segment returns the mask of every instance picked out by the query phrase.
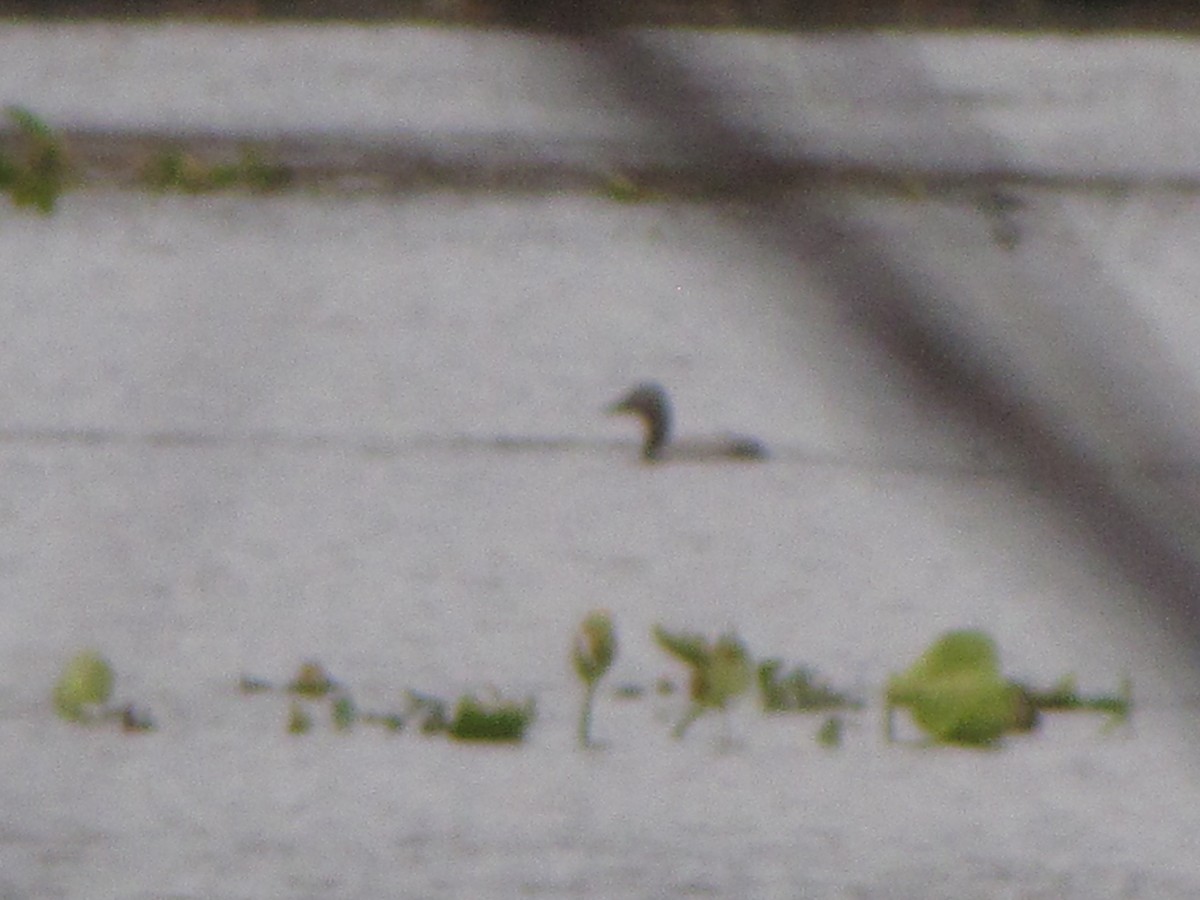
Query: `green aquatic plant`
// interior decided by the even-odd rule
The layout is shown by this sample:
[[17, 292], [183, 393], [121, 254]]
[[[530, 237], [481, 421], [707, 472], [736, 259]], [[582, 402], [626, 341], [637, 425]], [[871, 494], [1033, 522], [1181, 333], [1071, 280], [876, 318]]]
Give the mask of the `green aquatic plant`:
[[18, 106], [11, 106], [6, 109], [7, 116], [18, 134], [24, 157], [16, 161], [0, 154], [0, 189], [8, 192], [14, 204], [19, 207], [32, 207], [45, 215], [53, 212], [60, 196], [65, 189], [69, 175], [69, 164], [62, 140], [49, 126], [29, 110]]
[[534, 716], [534, 704], [531, 699], [520, 702], [498, 699], [483, 701], [473, 695], [463, 695], [459, 699], [447, 728], [448, 736], [461, 741], [490, 742], [521, 742]]
[[312, 717], [299, 701], [295, 700], [290, 703], [286, 728], [288, 733], [294, 735], [301, 735], [309, 733], [312, 729], [313, 725]]
[[661, 199], [661, 194], [636, 181], [628, 175], [620, 172], [613, 172], [606, 177], [602, 188], [603, 195], [612, 201], [629, 204], [652, 201]]
[[348, 694], [343, 693], [333, 696], [331, 704], [331, 720], [335, 731], [349, 731], [359, 718], [356, 706], [352, 698]]
[[829, 748], [836, 748], [841, 746], [844, 727], [842, 718], [836, 714], [828, 717], [824, 722], [818, 732], [816, 738], [818, 745]]
[[115, 682], [115, 672], [107, 660], [95, 650], [84, 650], [77, 653], [67, 662], [52, 692], [53, 705], [59, 717], [69, 722], [82, 723], [117, 722], [124, 732], [132, 733], [152, 731], [155, 727], [152, 717], [130, 704], [115, 706], [110, 703]]
[[99, 716], [110, 699], [115, 679], [114, 671], [106, 659], [95, 650], [83, 650], [72, 657], [65, 666], [53, 690], [53, 701], [56, 712], [63, 719], [73, 722], [91, 721]]
[[310, 660], [302, 663], [296, 675], [286, 686], [286, 690], [290, 693], [305, 697], [314, 698], [325, 697], [339, 688], [338, 683], [331, 678], [319, 662]]
[[419, 729], [423, 734], [433, 734], [445, 732], [448, 728], [450, 721], [445, 701], [435, 696], [421, 692], [410, 690], [407, 693], [407, 717], [414, 720], [418, 723]]
[[1109, 719], [1106, 729], [1115, 728], [1128, 720], [1132, 710], [1132, 683], [1128, 676], [1121, 678], [1118, 693], [1087, 696], [1079, 694], [1074, 677], [1067, 675], [1049, 689], [1042, 691], [1028, 687], [1024, 688], [1032, 707], [1041, 712], [1056, 712], [1087, 711], [1107, 714]]
[[193, 194], [235, 189], [246, 189], [262, 193], [286, 188], [293, 180], [293, 172], [287, 166], [267, 162], [254, 149], [244, 149], [238, 161], [227, 163], [210, 163], [179, 148], [160, 152], [141, 171], [142, 182], [154, 190], [180, 192]]
[[[406, 723], [405, 717], [397, 713], [376, 713], [362, 712], [357, 714], [356, 721], [366, 724], [378, 725], [386, 731], [395, 733], [404, 730]], [[337, 713], [336, 701], [335, 703], [335, 717]]]
[[764, 711], [771, 713], [782, 712], [809, 712], [845, 708], [860, 708], [862, 703], [845, 693], [836, 690], [818, 679], [812, 671], [803, 667], [796, 667], [786, 674], [782, 674], [783, 664], [779, 659], [768, 659], [759, 664], [756, 672], [761, 704]]
[[595, 693], [600, 681], [610, 668], [617, 652], [617, 640], [611, 618], [607, 612], [597, 611], [587, 616], [576, 633], [572, 646], [571, 658], [576, 673], [584, 685], [584, 696], [578, 729], [578, 739], [581, 746], [586, 747], [591, 746], [590, 732]]
[[373, 712], [360, 709], [348, 688], [331, 677], [319, 662], [310, 660], [301, 664], [293, 678], [278, 687], [267, 680], [256, 676], [242, 675], [238, 681], [238, 690], [244, 694], [256, 694], [280, 691], [290, 696], [287, 731], [303, 735], [314, 727], [314, 706], [320, 714], [319, 704], [327, 701], [329, 722], [335, 732], [348, 732], [358, 725], [378, 726], [389, 732], [400, 732], [406, 725], [405, 715], [389, 712]]
[[893, 739], [892, 717], [896, 708], [907, 708], [916, 724], [935, 742], [973, 746], [986, 746], [996, 743], [1006, 732], [1029, 729], [1035, 721], [1024, 690], [1001, 676], [996, 648], [992, 639], [982, 632], [965, 630], [944, 634], [906, 671], [889, 679], [885, 695], [886, 732], [889, 740]]
[[669, 632], [656, 624], [652, 634], [661, 648], [689, 667], [689, 708], [671, 732], [675, 737], [682, 738], [692, 723], [706, 712], [711, 710], [726, 711], [731, 702], [749, 689], [753, 680], [753, 664], [741, 640], [734, 633], [723, 635], [711, 642], [701, 635]]

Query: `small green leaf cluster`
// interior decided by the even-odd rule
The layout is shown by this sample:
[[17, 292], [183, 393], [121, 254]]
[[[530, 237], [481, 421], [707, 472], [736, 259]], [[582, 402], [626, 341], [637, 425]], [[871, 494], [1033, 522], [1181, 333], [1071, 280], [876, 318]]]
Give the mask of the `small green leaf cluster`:
[[656, 625], [652, 634], [662, 649], [687, 665], [690, 671], [689, 686], [690, 708], [673, 730], [676, 737], [682, 737], [690, 725], [707, 710], [726, 710], [730, 703], [749, 689], [753, 682], [753, 663], [742, 641], [734, 633], [725, 634], [710, 642], [701, 635], [690, 633], [673, 633]]
[[[435, 696], [411, 690], [407, 692], [407, 708], [401, 712], [378, 713], [360, 710], [347, 687], [329, 675], [321, 663], [309, 660], [301, 664], [295, 676], [280, 688], [290, 698], [285, 729], [289, 734], [302, 735], [311, 732], [315, 726], [314, 709], [319, 709], [319, 704], [328, 704], [327, 718], [335, 731], [348, 732], [358, 725], [376, 725], [390, 732], [402, 732], [412, 721], [423, 735], [443, 734], [460, 741], [514, 742], [523, 740], [534, 717], [535, 707], [531, 699], [518, 702], [498, 697], [481, 698], [474, 694], [463, 694], [456, 701], [453, 714], [447, 714], [447, 702]], [[258, 694], [275, 690], [270, 682], [256, 677], [243, 676], [238, 683], [243, 693]]]
[[829, 709], [856, 708], [863, 706], [861, 702], [819, 680], [815, 673], [806, 667], [798, 666], [782, 675], [783, 664], [781, 660], [773, 658], [762, 661], [757, 667], [757, 676], [762, 706], [765, 712], [815, 712]]
[[30, 207], [44, 214], [53, 212], [60, 196], [65, 189], [69, 174], [69, 166], [62, 141], [49, 126], [27, 109], [11, 105], [5, 112], [16, 131], [21, 152], [19, 159], [11, 159], [0, 153], [0, 190], [7, 191], [16, 207]]
[[293, 179], [293, 172], [286, 166], [267, 162], [254, 149], [244, 149], [239, 161], [228, 163], [210, 163], [193, 154], [180, 149], [170, 149], [157, 154], [142, 170], [142, 181], [149, 187], [155, 190], [195, 194], [234, 189], [244, 189], [260, 192], [280, 190], [290, 185]]
[[535, 708], [532, 699], [519, 702], [500, 699], [485, 701], [473, 695], [463, 695], [457, 702], [454, 713], [447, 728], [447, 734], [452, 738], [462, 741], [507, 742], [521, 742], [534, 716]]
[[110, 702], [115, 682], [115, 673], [107, 659], [95, 650], [87, 649], [76, 653], [65, 665], [53, 689], [52, 700], [55, 711], [63, 720], [78, 724], [91, 724], [114, 720], [119, 722], [123, 730], [131, 732], [153, 730], [153, 723], [131, 705], [113, 706]]

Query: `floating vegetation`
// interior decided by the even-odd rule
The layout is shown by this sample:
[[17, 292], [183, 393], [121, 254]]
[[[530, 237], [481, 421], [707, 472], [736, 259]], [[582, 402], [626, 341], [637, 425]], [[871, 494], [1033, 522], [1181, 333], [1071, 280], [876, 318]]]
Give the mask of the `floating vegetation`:
[[1079, 711], [1103, 713], [1109, 715], [1108, 729], [1115, 728], [1128, 720], [1132, 710], [1132, 681], [1127, 677], [1121, 678], [1119, 693], [1088, 697], [1080, 695], [1073, 676], [1065, 676], [1049, 690], [1041, 691], [1027, 687], [1023, 688], [1029, 703], [1035, 710], [1043, 712], [1064, 712]]
[[534, 716], [535, 707], [532, 698], [519, 702], [498, 698], [485, 702], [472, 695], [463, 695], [457, 702], [454, 714], [447, 728], [448, 736], [461, 741], [498, 742], [519, 742], [524, 739], [526, 731]]
[[1110, 728], [1127, 720], [1132, 708], [1132, 687], [1128, 679], [1123, 679], [1119, 694], [1090, 697], [1079, 696], [1072, 676], [1061, 679], [1052, 689], [1041, 691], [1001, 677], [997, 651], [992, 639], [980, 631], [955, 631], [940, 637], [907, 672], [889, 679], [885, 700], [887, 738], [892, 739], [892, 715], [895, 707], [907, 707], [917, 725], [936, 742], [981, 746], [996, 743], [1005, 733], [1029, 731], [1037, 727], [1043, 712], [1074, 711], [1094, 711], [1108, 714]]
[[287, 684], [286, 689], [289, 693], [311, 698], [323, 698], [336, 690], [340, 687], [327, 673], [322, 665], [315, 661], [307, 661], [302, 663], [295, 677]]
[[333, 698], [331, 705], [331, 719], [333, 727], [336, 731], [349, 731], [358, 718], [357, 709], [351, 697], [343, 694]]
[[712, 642], [700, 635], [669, 632], [657, 625], [652, 634], [661, 648], [688, 666], [690, 670], [689, 691], [690, 705], [683, 718], [677, 723], [672, 732], [675, 737], [682, 738], [692, 723], [709, 710], [725, 711], [731, 702], [750, 688], [753, 678], [751, 660], [741, 640], [734, 633], [723, 635]]
[[62, 140], [49, 126], [29, 110], [18, 106], [11, 106], [6, 109], [7, 117], [17, 131], [22, 152], [20, 159], [11, 159], [0, 153], [0, 190], [7, 191], [16, 207], [31, 207], [44, 214], [51, 214], [66, 186], [69, 174], [69, 165]]
[[131, 705], [115, 707], [109, 705], [115, 681], [115, 673], [108, 661], [95, 650], [83, 650], [74, 655], [65, 666], [52, 692], [53, 705], [60, 718], [70, 722], [84, 724], [106, 721], [117, 721], [125, 732], [141, 732], [153, 730], [154, 724], [151, 718]]
[[[883, 695], [887, 740], [894, 740], [894, 718], [897, 708], [906, 708], [916, 726], [934, 743], [980, 747], [995, 746], [1009, 733], [1033, 730], [1045, 712], [1086, 711], [1107, 715], [1111, 728], [1127, 720], [1132, 711], [1132, 686], [1126, 677], [1115, 694], [1081, 695], [1072, 676], [1063, 678], [1047, 690], [1035, 689], [1002, 676], [995, 642], [982, 631], [966, 630], [944, 633], [908, 669], [889, 678]], [[412, 724], [422, 735], [445, 735], [460, 742], [523, 742], [535, 717], [535, 699], [514, 700], [495, 693], [464, 693], [451, 703], [433, 694], [408, 690], [403, 712], [362, 711], [349, 690], [314, 659], [303, 662], [290, 680], [276, 684], [246, 674], [237, 679], [238, 690], [247, 695], [277, 693], [286, 699], [286, 732], [303, 736], [327, 721], [334, 732], [345, 733], [367, 725], [398, 733]], [[819, 679], [811, 669], [798, 665], [788, 670], [779, 659], [766, 659], [756, 666], [741, 639], [731, 631], [712, 640], [700, 634], [670, 631], [655, 625], [652, 634], [659, 647], [687, 667], [686, 710], [672, 728], [672, 736], [682, 739], [693, 722], [709, 711], [723, 712], [727, 735], [730, 705], [757, 684], [764, 712], [826, 712], [815, 739], [821, 747], [840, 748], [847, 727], [846, 712], [862, 708], [863, 702]], [[83, 650], [67, 661], [51, 695], [57, 716], [72, 723], [116, 722], [127, 733], [154, 730], [153, 720], [130, 703], [119, 707], [111, 702], [116, 675], [108, 661], [95, 650]], [[591, 725], [597, 688], [616, 660], [618, 643], [612, 618], [606, 611], [593, 611], [584, 618], [573, 636], [570, 662], [585, 691], [577, 727], [580, 746], [592, 746]], [[660, 678], [651, 685], [623, 684], [613, 691], [619, 697], [638, 698], [650, 691], [669, 696], [681, 692], [670, 678]]]
[[[377, 725], [390, 732], [400, 732], [405, 728], [406, 722], [405, 717], [399, 714], [358, 713], [356, 721], [366, 724]], [[335, 727], [337, 723], [337, 707], [335, 703]]]
[[892, 716], [895, 708], [906, 707], [916, 723], [934, 742], [974, 746], [986, 746], [996, 743], [1006, 732], [1031, 728], [1027, 702], [1021, 689], [1000, 675], [997, 650], [991, 638], [980, 631], [956, 631], [942, 635], [906, 672], [889, 678], [885, 698], [885, 723], [888, 740], [894, 739]]
[[611, 618], [605, 611], [591, 612], [585, 619], [576, 633], [572, 646], [571, 658], [575, 672], [584, 684], [584, 695], [578, 729], [578, 739], [581, 746], [586, 747], [591, 746], [591, 722], [595, 695], [599, 682], [612, 666], [617, 650], [617, 642]]
[[760, 663], [757, 669], [757, 678], [762, 708], [767, 712], [814, 712], [832, 709], [861, 708], [862, 702], [819, 681], [810, 669], [799, 666], [782, 675], [783, 662], [777, 659], [767, 659]]
[[302, 663], [293, 678], [278, 688], [268, 680], [254, 676], [244, 675], [238, 679], [238, 688], [241, 693], [249, 695], [279, 691], [292, 697], [288, 707], [287, 731], [292, 734], [306, 734], [316, 726], [311, 710], [313, 703], [328, 703], [329, 722], [335, 732], [349, 732], [356, 725], [376, 725], [390, 732], [402, 731], [405, 725], [405, 717], [397, 713], [377, 713], [360, 710], [348, 689], [329, 675], [323, 665], [316, 661], [311, 660]]
[[243, 189], [260, 192], [268, 192], [286, 188], [293, 180], [293, 172], [287, 166], [266, 162], [254, 149], [243, 149], [240, 160], [230, 163], [210, 163], [180, 149], [171, 149], [158, 154], [142, 169], [141, 180], [152, 189], [163, 191], [176, 191], [193, 194], [235, 189]]
[[661, 194], [636, 181], [628, 175], [619, 172], [615, 172], [608, 175], [603, 185], [602, 192], [607, 198], [619, 203], [636, 203], [652, 201], [661, 199]]
[[843, 721], [840, 715], [831, 715], [826, 719], [817, 733], [816, 740], [819, 745], [828, 748], [836, 748], [841, 746], [843, 731]]
[[85, 650], [78, 653], [68, 661], [53, 691], [54, 706], [59, 716], [67, 721], [82, 722], [95, 719], [105, 704], [109, 701], [115, 679], [114, 672], [105, 658], [95, 651]]
[[287, 733], [294, 735], [301, 735], [309, 733], [312, 729], [313, 725], [312, 717], [299, 701], [294, 700], [290, 703], [287, 724]]
[[433, 734], [445, 732], [448, 728], [450, 721], [447, 711], [446, 703], [441, 699], [432, 695], [410, 690], [407, 693], [409, 717], [415, 719], [422, 734]]
[[313, 714], [314, 704], [328, 703], [328, 721], [334, 731], [344, 733], [359, 725], [373, 725], [393, 733], [401, 731], [414, 722], [422, 735], [446, 734], [455, 739], [467, 741], [521, 741], [535, 713], [533, 699], [515, 702], [502, 699], [482, 700], [470, 694], [459, 697], [452, 715], [447, 715], [447, 702], [433, 695], [410, 690], [406, 692], [407, 703], [404, 712], [367, 712], [359, 708], [348, 688], [330, 676], [324, 667], [316, 661], [307, 661], [301, 665], [295, 677], [278, 689], [264, 679], [244, 675], [238, 680], [239, 689], [246, 694], [266, 693], [277, 690], [289, 696], [286, 730], [292, 734], [307, 734], [315, 728], [317, 719]]

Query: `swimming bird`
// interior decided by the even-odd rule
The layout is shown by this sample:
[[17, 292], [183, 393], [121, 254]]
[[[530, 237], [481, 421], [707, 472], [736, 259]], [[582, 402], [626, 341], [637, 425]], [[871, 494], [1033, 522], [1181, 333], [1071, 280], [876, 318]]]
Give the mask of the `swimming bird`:
[[630, 392], [607, 408], [609, 414], [634, 414], [643, 421], [645, 436], [642, 448], [642, 458], [649, 463], [668, 460], [761, 460], [767, 457], [766, 447], [757, 439], [740, 436], [729, 436], [701, 441], [692, 439], [671, 443], [672, 412], [670, 402], [662, 386], [654, 382], [644, 382], [635, 386]]

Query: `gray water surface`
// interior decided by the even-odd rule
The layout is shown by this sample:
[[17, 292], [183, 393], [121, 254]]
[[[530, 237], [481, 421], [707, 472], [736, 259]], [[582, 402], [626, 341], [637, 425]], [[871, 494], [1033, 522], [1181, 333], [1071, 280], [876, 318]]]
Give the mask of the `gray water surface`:
[[[1194, 680], [1170, 622], [1080, 532], [1077, 521], [1005, 460], [993, 440], [945, 417], [856, 341], [828, 288], [802, 265], [783, 265], [729, 229], [721, 215], [689, 203], [616, 204], [600, 197], [431, 194], [385, 199], [320, 196], [177, 198], [97, 191], [72, 194], [53, 218], [7, 217], [0, 239], [7, 268], [0, 432], [0, 659], [0, 800], [0, 896], [117, 898], [408, 897], [1195, 897], [1199, 891]], [[754, 653], [804, 664], [869, 701], [835, 752], [816, 745], [817, 717], [763, 717], [748, 703], [727, 724], [702, 720], [682, 743], [668, 737], [679, 698], [600, 699], [595, 753], [573, 746], [578, 693], [566, 660], [571, 631], [591, 608], [611, 610], [622, 642], [613, 684], [681, 675], [649, 638], [653, 623], [711, 633], [736, 628]], [[1097, 716], [1051, 716], [1040, 731], [987, 753], [883, 743], [877, 690], [944, 629], [980, 626], [997, 638], [1007, 673], [1045, 686], [1072, 672], [1086, 693], [1112, 692], [1126, 673], [1137, 691], [1133, 724], [1108, 735]], [[444, 694], [488, 688], [537, 699], [538, 721], [522, 747], [473, 747], [371, 729], [288, 737], [282, 698], [238, 694], [240, 674], [283, 680], [305, 659], [317, 658], [369, 708], [398, 708], [408, 687]], [[775, 452], [763, 465], [641, 465], [636, 424], [599, 412], [633, 382], [649, 376], [673, 389], [680, 433], [753, 432]], [[973, 277], [995, 285], [1004, 259], [970, 205], [904, 200], [858, 195], [846, 214], [933, 244], [952, 233], [967, 264], [940, 269], [985, 324], [998, 307], [974, 306]], [[65, 658], [84, 645], [102, 649], [118, 671], [117, 694], [151, 710], [159, 730], [140, 736], [76, 729], [54, 719], [47, 694]], [[1169, 289], [1177, 274], [1162, 266], [1137, 296], [1144, 322], [1177, 340], [1190, 312]], [[1110, 234], [1117, 200], [1051, 201], [1089, 234]], [[1160, 231], [1182, 242], [1194, 222], [1176, 217]], [[1072, 397], [1070, 371], [1047, 387]], [[1097, 253], [1122, 253], [1130, 245], [1111, 238]]]

